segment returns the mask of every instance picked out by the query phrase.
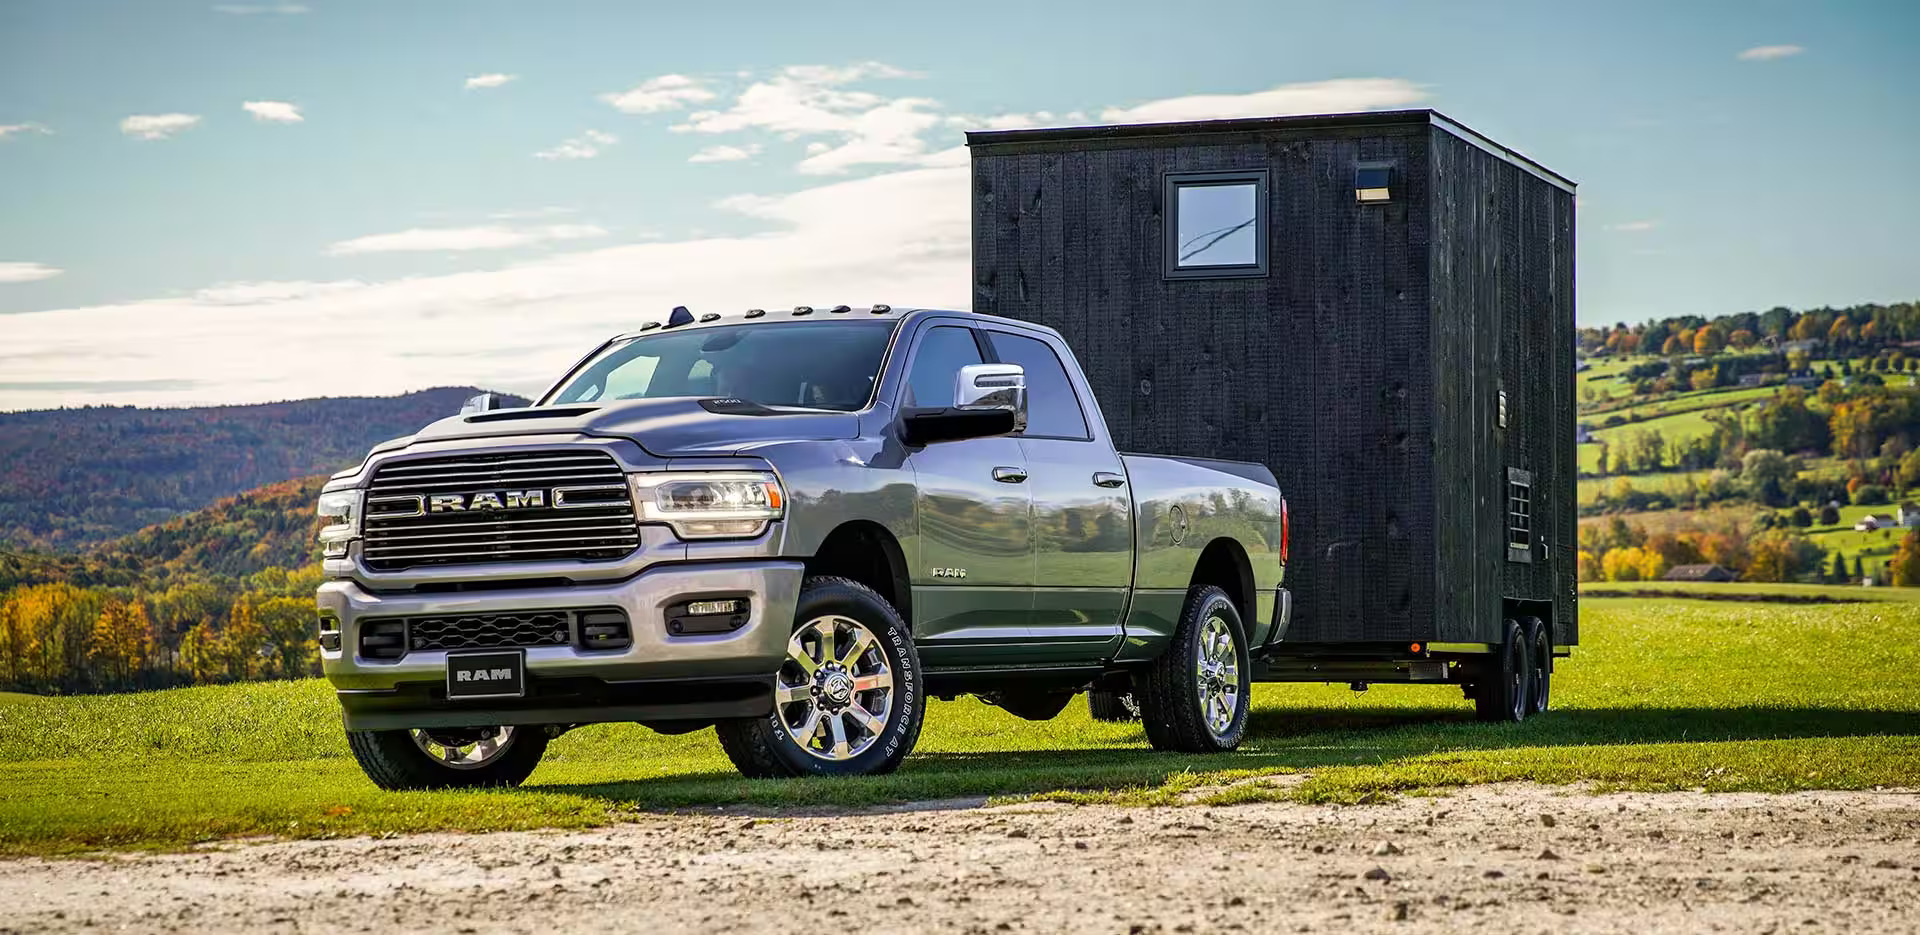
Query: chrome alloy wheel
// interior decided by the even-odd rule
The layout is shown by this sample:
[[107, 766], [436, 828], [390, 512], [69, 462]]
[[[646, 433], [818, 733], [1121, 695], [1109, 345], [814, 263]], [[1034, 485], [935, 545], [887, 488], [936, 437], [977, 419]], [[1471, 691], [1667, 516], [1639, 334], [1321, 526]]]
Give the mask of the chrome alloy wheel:
[[1209, 732], [1216, 737], [1225, 736], [1232, 728], [1240, 699], [1238, 654], [1231, 627], [1223, 617], [1214, 614], [1208, 618], [1200, 633], [1196, 653], [1197, 691], [1203, 717]]
[[861, 755], [879, 739], [888, 722], [895, 700], [893, 673], [875, 635], [863, 624], [845, 616], [816, 617], [797, 629], [788, 644], [788, 658], [778, 673], [775, 689], [776, 714], [792, 742], [814, 757], [830, 761], [844, 761]]
[[515, 728], [510, 726], [436, 730], [415, 729], [409, 732], [415, 744], [431, 758], [441, 765], [454, 769], [466, 770], [479, 768], [492, 762], [511, 746]]

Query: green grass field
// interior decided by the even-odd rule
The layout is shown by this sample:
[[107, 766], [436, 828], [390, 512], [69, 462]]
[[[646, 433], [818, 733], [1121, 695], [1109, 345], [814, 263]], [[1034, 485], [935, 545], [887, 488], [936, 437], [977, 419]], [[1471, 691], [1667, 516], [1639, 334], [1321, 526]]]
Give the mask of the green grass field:
[[[375, 790], [347, 756], [332, 699], [323, 682], [278, 683], [94, 697], [15, 697], [0, 706], [0, 854], [60, 854], [107, 848], [177, 847], [235, 835], [319, 837], [397, 832], [589, 826], [671, 808], [850, 806], [962, 796], [1029, 796], [1122, 803], [1225, 802], [1264, 798], [1351, 802], [1472, 783], [1519, 780], [1647, 789], [1776, 790], [1920, 785], [1920, 605], [1897, 602], [1824, 606], [1599, 598], [1583, 602], [1583, 645], [1560, 668], [1551, 715], [1519, 725], [1479, 725], [1455, 688], [1386, 685], [1358, 695], [1339, 685], [1259, 685], [1249, 740], [1237, 754], [1201, 757], [1148, 751], [1138, 726], [1094, 723], [1080, 704], [1052, 722], [1026, 723], [972, 700], [933, 704], [918, 753], [895, 776], [849, 781], [748, 781], [734, 775], [707, 731], [667, 738], [633, 725], [603, 725], [576, 730], [557, 741], [528, 786], [515, 791], [394, 794]], [[1261, 780], [1288, 773], [1306, 776], [1288, 784]], [[1886, 590], [1819, 589], [1850, 596]]]

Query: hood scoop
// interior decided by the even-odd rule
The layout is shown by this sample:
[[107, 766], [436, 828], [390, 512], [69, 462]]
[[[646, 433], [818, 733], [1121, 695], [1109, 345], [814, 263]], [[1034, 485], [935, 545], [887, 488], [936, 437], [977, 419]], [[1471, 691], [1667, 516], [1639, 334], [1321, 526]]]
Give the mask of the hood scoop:
[[593, 413], [599, 407], [573, 407], [569, 408], [551, 407], [539, 407], [491, 412], [465, 416], [464, 421], [468, 423], [485, 423], [534, 419], [573, 418]]

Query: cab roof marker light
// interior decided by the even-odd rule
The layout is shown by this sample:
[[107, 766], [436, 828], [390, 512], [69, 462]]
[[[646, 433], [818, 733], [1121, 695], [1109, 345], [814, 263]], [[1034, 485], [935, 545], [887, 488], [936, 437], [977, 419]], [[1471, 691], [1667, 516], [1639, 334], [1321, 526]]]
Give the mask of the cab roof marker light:
[[792, 311], [792, 315], [799, 316], [809, 315], [814, 311], [812, 307], [808, 306], [796, 306]]
[[762, 317], [766, 314], [765, 310], [760, 308], [753, 308], [746, 311], [744, 317], [750, 319]]
[[645, 322], [638, 330], [642, 332], [653, 330], [662, 327], [661, 322]]
[[891, 310], [891, 306], [884, 304], [875, 304], [870, 309], [870, 313], [875, 314], [888, 314]]
[[700, 316], [699, 321], [703, 323], [719, 320], [722, 317], [717, 313], [707, 313]]
[[842, 304], [829, 309], [829, 312], [836, 314], [851, 312], [850, 306]]

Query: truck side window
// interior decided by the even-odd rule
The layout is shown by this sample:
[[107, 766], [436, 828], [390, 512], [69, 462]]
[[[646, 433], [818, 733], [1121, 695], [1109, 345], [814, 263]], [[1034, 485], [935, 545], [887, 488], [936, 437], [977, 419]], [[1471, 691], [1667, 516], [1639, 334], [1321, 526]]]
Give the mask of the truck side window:
[[1029, 421], [1025, 436], [1090, 440], [1086, 421], [1072, 384], [1055, 352], [1044, 341], [1005, 332], [988, 331], [990, 342], [1000, 362], [1023, 366], [1028, 390]]
[[909, 374], [906, 406], [929, 407], [950, 407], [954, 400], [958, 371], [963, 366], [984, 362], [970, 328], [941, 325], [930, 330], [921, 339]]

